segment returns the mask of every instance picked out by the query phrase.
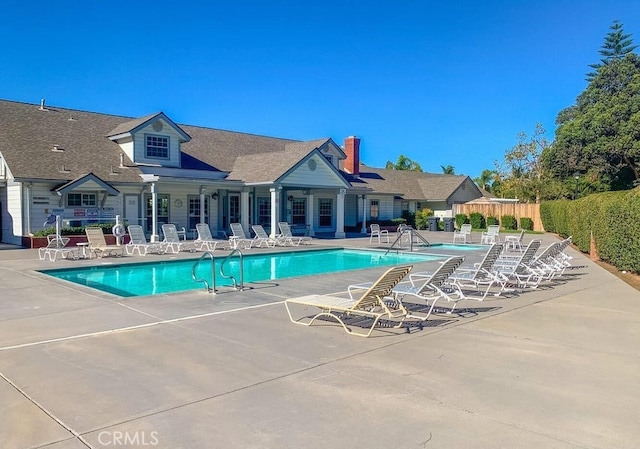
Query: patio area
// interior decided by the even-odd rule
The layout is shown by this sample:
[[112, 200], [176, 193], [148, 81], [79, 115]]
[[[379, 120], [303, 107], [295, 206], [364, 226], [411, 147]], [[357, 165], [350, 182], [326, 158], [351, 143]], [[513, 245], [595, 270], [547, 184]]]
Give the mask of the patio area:
[[[345, 294], [348, 283], [376, 280], [382, 270], [363, 270], [261, 283], [243, 292], [225, 291], [213, 296], [204, 291], [124, 299], [47, 277], [33, 270], [44, 268], [163, 259], [155, 256], [48, 262], [38, 260], [37, 250], [0, 249], [0, 406], [4, 419], [0, 421], [1, 448], [34, 448], [71, 449], [112, 447], [209, 448], [407, 448], [452, 447], [479, 448], [635, 448], [640, 438], [637, 422], [640, 398], [634, 391], [640, 380], [640, 293], [571, 248], [575, 269], [569, 271], [568, 281], [509, 297], [460, 302], [456, 314], [434, 313], [421, 329], [404, 330], [380, 329], [367, 339], [349, 336], [336, 323], [306, 327], [290, 324], [282, 301], [311, 293]], [[314, 239], [313, 246], [385, 247], [364, 237], [339, 240]], [[430, 242], [450, 241], [452, 233], [424, 232]], [[482, 252], [465, 252], [467, 265], [479, 260]], [[413, 270], [431, 269], [436, 262], [424, 262]], [[558, 238], [544, 234], [542, 248]], [[185, 252], [171, 257], [195, 257]]]

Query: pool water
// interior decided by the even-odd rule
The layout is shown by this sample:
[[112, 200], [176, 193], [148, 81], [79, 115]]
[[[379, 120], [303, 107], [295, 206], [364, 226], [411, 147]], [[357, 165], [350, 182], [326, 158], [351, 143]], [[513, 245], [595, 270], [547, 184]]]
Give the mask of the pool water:
[[[244, 282], [248, 283], [352, 270], [439, 260], [444, 257], [438, 255], [394, 252], [386, 255], [381, 251], [342, 249], [330, 249], [262, 254], [244, 255]], [[103, 266], [40, 270], [44, 274], [124, 297], [144, 296], [203, 289], [205, 284], [192, 280], [192, 267], [197, 259], [184, 259]], [[205, 279], [211, 284], [211, 261], [203, 258], [196, 270], [197, 277]], [[238, 258], [232, 258], [224, 265], [224, 273], [239, 278], [240, 266]], [[223, 260], [223, 256], [215, 259], [216, 287], [233, 285], [232, 280], [221, 277], [219, 267]]]

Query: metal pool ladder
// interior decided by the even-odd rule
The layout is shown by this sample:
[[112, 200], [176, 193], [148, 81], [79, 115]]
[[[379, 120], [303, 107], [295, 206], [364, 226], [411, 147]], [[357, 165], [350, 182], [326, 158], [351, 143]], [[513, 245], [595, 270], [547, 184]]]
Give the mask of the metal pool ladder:
[[[208, 293], [216, 294], [215, 273], [215, 258], [212, 252], [207, 251], [196, 261], [192, 267], [192, 277], [194, 281], [204, 283]], [[220, 266], [220, 275], [224, 278], [232, 280], [234, 289], [239, 290], [244, 290], [243, 279], [243, 264], [244, 264], [242, 252], [238, 249], [234, 249], [229, 255], [225, 257]], [[237, 252], [240, 260], [240, 274], [239, 276], [240, 280], [239, 284], [234, 276], [230, 275], [226, 275], [223, 271], [223, 268], [226, 262]], [[205, 258], [209, 258], [211, 261], [211, 277], [212, 281], [211, 286], [206, 279], [197, 277], [196, 272], [196, 268]]]
[[403, 244], [402, 240], [407, 238], [409, 245], [409, 250], [413, 253], [414, 236], [416, 241], [416, 242], [421, 241], [427, 246], [431, 246], [431, 243], [427, 241], [424, 237], [411, 227], [407, 226], [403, 226], [398, 229], [398, 236], [392, 244], [387, 250], [384, 255], [385, 256], [393, 249], [397, 246], [399, 248], [403, 248]]

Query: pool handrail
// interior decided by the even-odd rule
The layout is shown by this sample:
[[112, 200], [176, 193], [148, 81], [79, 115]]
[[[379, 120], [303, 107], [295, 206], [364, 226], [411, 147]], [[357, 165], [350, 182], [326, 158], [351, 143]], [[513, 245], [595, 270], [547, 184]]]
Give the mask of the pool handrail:
[[[244, 290], [243, 273], [243, 267], [244, 263], [242, 250], [241, 252], [239, 248], [235, 248], [226, 256], [225, 256], [220, 265], [219, 271], [221, 276], [227, 279], [231, 279], [233, 283], [235, 289], [240, 291]], [[231, 275], [226, 275], [223, 271], [224, 265], [235, 253], [239, 253], [240, 263], [240, 273], [239, 277], [240, 279], [240, 283], [239, 288], [235, 277]]]
[[[203, 282], [205, 285], [208, 293], [216, 294], [215, 277], [215, 257], [211, 251], [205, 251], [202, 255], [194, 264], [192, 267], [192, 277], [194, 281], [199, 282]], [[205, 257], [209, 257], [211, 261], [212, 284], [210, 286], [206, 279], [202, 278], [197, 278], [196, 273], [196, 268], [199, 264]]]

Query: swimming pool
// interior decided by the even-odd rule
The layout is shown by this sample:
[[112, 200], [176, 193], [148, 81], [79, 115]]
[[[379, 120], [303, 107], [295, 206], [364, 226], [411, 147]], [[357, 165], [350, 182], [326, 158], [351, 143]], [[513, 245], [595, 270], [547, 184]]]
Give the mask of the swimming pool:
[[[278, 253], [244, 255], [244, 283], [265, 281], [351, 270], [439, 260], [444, 257], [438, 255], [394, 252], [385, 255], [383, 251], [344, 249], [324, 249]], [[204, 284], [193, 280], [191, 275], [194, 262], [198, 259], [185, 259], [101, 266], [42, 270], [39, 272], [58, 278], [124, 297], [144, 296], [204, 289]], [[200, 262], [196, 271], [197, 276], [211, 282], [211, 260], [205, 259]], [[240, 270], [239, 258], [232, 258], [225, 264], [224, 272], [237, 278]], [[233, 282], [216, 274], [216, 286], [231, 286]], [[224, 257], [220, 257], [215, 260], [215, 272], [219, 274], [219, 267]]]

